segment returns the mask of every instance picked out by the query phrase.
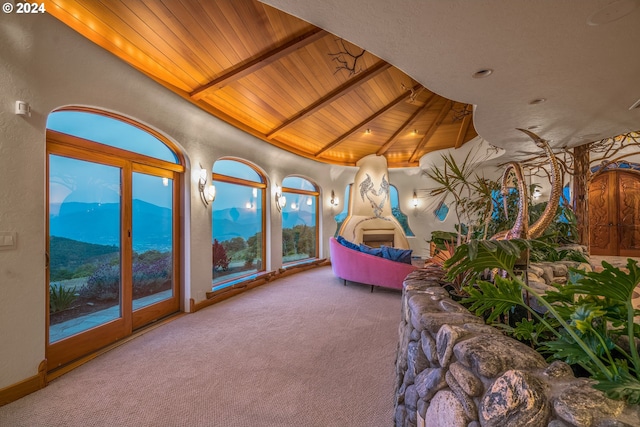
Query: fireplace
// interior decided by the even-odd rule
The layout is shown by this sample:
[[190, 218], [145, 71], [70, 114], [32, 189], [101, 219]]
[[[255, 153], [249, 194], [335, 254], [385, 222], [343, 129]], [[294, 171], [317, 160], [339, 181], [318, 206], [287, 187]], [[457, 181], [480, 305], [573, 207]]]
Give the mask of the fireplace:
[[385, 246], [394, 247], [394, 233], [381, 233], [379, 230], [375, 232], [369, 232], [365, 231], [363, 232], [362, 241], [365, 244], [371, 247], [379, 247], [383, 245]]

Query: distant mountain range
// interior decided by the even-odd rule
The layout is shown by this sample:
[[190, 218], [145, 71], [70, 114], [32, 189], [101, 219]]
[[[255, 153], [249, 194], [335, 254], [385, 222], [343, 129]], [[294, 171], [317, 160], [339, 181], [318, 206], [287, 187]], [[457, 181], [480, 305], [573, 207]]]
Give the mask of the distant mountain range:
[[[221, 242], [236, 237], [241, 237], [247, 239], [253, 236], [260, 231], [261, 223], [260, 212], [253, 209], [245, 208], [229, 208], [231, 209], [217, 210], [213, 211], [213, 234], [214, 238]], [[309, 212], [299, 211], [293, 212], [286, 212], [282, 214], [283, 218], [283, 228], [292, 228], [296, 225], [307, 224], [314, 224], [314, 214]]]
[[[120, 205], [115, 203], [91, 203], [67, 202], [57, 206], [51, 206], [51, 211], [59, 213], [55, 215], [50, 215], [50, 235], [74, 240], [82, 242], [103, 245], [120, 245]], [[133, 203], [133, 249], [138, 252], [154, 249], [164, 251], [171, 249], [172, 233], [172, 210], [135, 199]]]
[[[50, 235], [93, 244], [120, 246], [120, 205], [113, 203], [91, 203], [67, 202], [59, 205], [52, 205], [50, 211], [59, 213], [50, 215]], [[153, 249], [164, 251], [171, 249], [172, 225], [172, 210], [135, 199], [133, 203], [133, 249], [138, 252]], [[245, 208], [233, 208], [213, 211], [213, 235], [220, 242], [237, 237], [248, 239], [260, 231], [262, 222], [259, 210]], [[296, 225], [314, 223], [314, 213], [299, 211], [283, 213], [283, 228], [292, 228]]]

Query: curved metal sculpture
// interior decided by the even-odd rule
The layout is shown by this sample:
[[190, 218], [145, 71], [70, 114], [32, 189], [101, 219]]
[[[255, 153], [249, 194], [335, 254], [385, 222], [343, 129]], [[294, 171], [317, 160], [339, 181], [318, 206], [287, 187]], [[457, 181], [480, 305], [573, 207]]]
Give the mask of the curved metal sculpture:
[[551, 189], [549, 199], [546, 207], [539, 219], [529, 227], [528, 222], [528, 194], [521, 165], [515, 162], [509, 163], [502, 177], [502, 193], [504, 197], [506, 211], [506, 195], [508, 194], [507, 185], [510, 172], [514, 170], [519, 194], [518, 207], [518, 212], [514, 226], [508, 230], [502, 231], [494, 235], [491, 239], [498, 240], [504, 240], [518, 238], [534, 239], [541, 236], [554, 219], [562, 191], [562, 179], [558, 162], [547, 142], [534, 133], [524, 129], [518, 129], [529, 136], [539, 148], [543, 149], [549, 160], [551, 166], [550, 177]]
[[525, 182], [522, 166], [518, 163], [510, 161], [507, 165], [501, 179], [501, 195], [502, 193], [505, 216], [508, 217], [507, 208], [507, 198], [509, 194], [508, 185], [511, 172], [515, 173], [515, 179], [519, 195], [518, 202], [518, 212], [513, 227], [508, 230], [504, 230], [494, 235], [491, 239], [496, 240], [505, 240], [519, 238], [526, 238], [528, 231], [528, 193]]

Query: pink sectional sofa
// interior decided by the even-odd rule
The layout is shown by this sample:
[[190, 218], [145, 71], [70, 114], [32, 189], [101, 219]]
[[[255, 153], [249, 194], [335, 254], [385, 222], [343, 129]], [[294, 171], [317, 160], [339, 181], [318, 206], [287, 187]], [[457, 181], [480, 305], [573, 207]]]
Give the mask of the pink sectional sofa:
[[354, 250], [346, 247], [339, 243], [335, 238], [330, 237], [330, 248], [331, 262], [333, 273], [338, 277], [344, 280], [345, 286], [347, 281], [351, 281], [371, 285], [371, 292], [374, 286], [378, 286], [396, 289], [402, 289], [402, 284], [407, 275], [418, 268], [414, 265], [401, 262], [394, 261]]

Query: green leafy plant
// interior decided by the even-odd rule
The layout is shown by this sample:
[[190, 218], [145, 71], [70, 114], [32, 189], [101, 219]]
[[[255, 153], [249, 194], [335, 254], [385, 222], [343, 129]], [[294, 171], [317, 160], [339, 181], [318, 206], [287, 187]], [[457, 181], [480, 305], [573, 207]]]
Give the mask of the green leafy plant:
[[[447, 287], [452, 298], [459, 300], [468, 295], [464, 287], [468, 280], [467, 277], [472, 273], [469, 271], [464, 271], [451, 278], [450, 282], [443, 286]], [[455, 252], [455, 245], [449, 241], [444, 241], [443, 244], [444, 247], [436, 252], [436, 254], [431, 257], [430, 261], [435, 264], [441, 267], [452, 257]]]
[[441, 201], [453, 199], [452, 206], [458, 224], [466, 224], [465, 227], [457, 227], [456, 245], [472, 238], [478, 218], [482, 218], [478, 228], [483, 229], [486, 235], [493, 205], [491, 198], [492, 190], [492, 181], [486, 179], [475, 174], [476, 164], [472, 156], [477, 153], [469, 152], [461, 162], [456, 161], [455, 157], [451, 153], [440, 155], [443, 162], [443, 167], [433, 167], [423, 172], [426, 176], [435, 182], [435, 186], [426, 190], [430, 196], [439, 197]]
[[49, 296], [50, 312], [53, 313], [65, 310], [70, 308], [77, 298], [76, 291], [76, 287], [70, 288], [66, 288], [60, 284], [51, 283], [49, 290]]
[[[624, 400], [632, 404], [640, 404], [640, 359], [635, 341], [639, 327], [634, 324], [634, 316], [640, 313], [633, 308], [632, 301], [633, 290], [640, 284], [640, 269], [635, 261], [630, 259], [626, 267], [627, 273], [603, 261], [603, 272], [581, 272], [584, 276], [574, 285], [556, 286], [558, 290], [542, 296], [524, 282], [514, 271], [514, 264], [523, 251], [533, 248], [535, 244], [528, 240], [515, 239], [504, 241], [472, 241], [458, 247], [454, 255], [445, 262], [448, 279], [462, 272], [472, 272], [474, 286], [466, 286], [469, 297], [463, 300], [475, 314], [486, 314], [487, 321], [491, 322], [518, 306], [528, 310], [532, 320], [522, 321], [511, 330], [515, 337], [525, 338], [538, 345], [540, 351], [548, 353], [550, 357], [581, 366], [597, 381], [596, 387], [612, 398]], [[479, 280], [480, 274], [488, 268], [502, 272], [495, 277], [495, 283]], [[543, 315], [525, 303], [524, 292], [535, 299], [545, 310]], [[630, 344], [626, 350], [620, 343], [625, 336]]]

